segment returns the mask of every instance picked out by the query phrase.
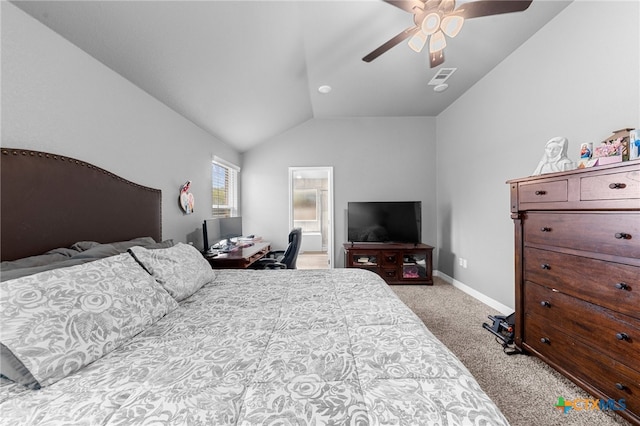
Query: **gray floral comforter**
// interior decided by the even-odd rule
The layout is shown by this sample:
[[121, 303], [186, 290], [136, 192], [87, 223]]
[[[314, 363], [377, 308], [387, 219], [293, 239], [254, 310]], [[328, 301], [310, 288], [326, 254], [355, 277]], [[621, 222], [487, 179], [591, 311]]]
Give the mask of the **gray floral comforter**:
[[346, 425], [507, 425], [507, 421], [458, 359], [427, 330], [423, 324], [393, 293], [381, 279], [371, 272], [355, 269], [338, 269], [318, 271], [288, 270], [262, 271], [218, 270], [215, 282], [206, 285], [163, 318], [113, 351], [75, 373], [49, 386], [35, 391], [7, 381], [0, 386], [0, 423], [4, 425], [34, 424], [43, 425]]

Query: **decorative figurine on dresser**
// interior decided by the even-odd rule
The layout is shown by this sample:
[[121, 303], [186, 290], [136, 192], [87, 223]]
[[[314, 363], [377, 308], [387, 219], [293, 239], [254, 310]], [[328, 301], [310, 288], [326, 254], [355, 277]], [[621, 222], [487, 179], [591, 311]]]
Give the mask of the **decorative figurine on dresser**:
[[568, 139], [564, 137], [554, 137], [545, 144], [545, 149], [544, 154], [534, 172], [533, 175], [537, 175], [555, 172], [567, 171], [575, 169], [576, 167], [573, 161], [569, 159], [567, 154], [568, 148]]
[[515, 225], [515, 322], [514, 343], [523, 352], [537, 356], [594, 396], [608, 407], [634, 424], [640, 425], [640, 159], [601, 166], [546, 174], [508, 181], [511, 198], [511, 215]]

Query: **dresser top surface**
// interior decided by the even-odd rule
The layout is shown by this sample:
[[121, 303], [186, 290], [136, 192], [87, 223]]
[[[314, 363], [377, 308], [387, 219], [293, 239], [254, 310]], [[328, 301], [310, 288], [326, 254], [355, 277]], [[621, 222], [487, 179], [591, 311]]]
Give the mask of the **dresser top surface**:
[[619, 163], [580, 169], [576, 169], [569, 171], [545, 174], [525, 177], [508, 180], [506, 183], [509, 184], [534, 181], [539, 180], [550, 180], [584, 174], [603, 172], [622, 172], [636, 170], [640, 171], [640, 160], [632, 160]]

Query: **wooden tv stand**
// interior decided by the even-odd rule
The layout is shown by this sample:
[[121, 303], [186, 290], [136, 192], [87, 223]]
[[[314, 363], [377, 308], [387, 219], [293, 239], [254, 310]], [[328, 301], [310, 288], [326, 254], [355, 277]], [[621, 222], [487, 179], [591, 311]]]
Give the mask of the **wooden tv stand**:
[[352, 267], [370, 270], [377, 273], [389, 284], [419, 284], [432, 285], [432, 255], [433, 247], [424, 244], [384, 243], [343, 243], [345, 254], [345, 267]]

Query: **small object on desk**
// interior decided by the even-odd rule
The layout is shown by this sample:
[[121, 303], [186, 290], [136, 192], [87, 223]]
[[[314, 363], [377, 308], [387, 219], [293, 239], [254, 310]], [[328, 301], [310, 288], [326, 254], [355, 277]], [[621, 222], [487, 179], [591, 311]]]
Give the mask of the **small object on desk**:
[[214, 249], [212, 246], [210, 249], [205, 252], [205, 257], [214, 257], [218, 255], [219, 251], [220, 250]]

